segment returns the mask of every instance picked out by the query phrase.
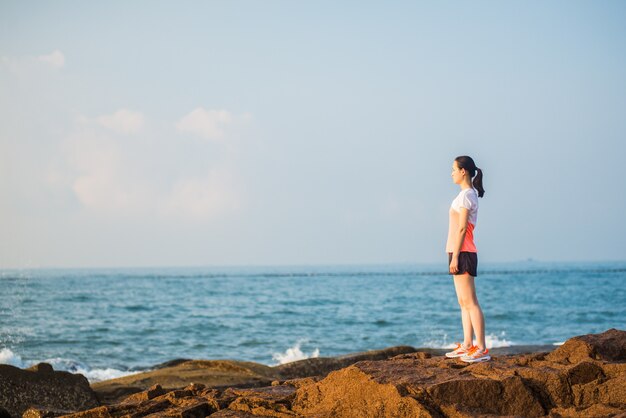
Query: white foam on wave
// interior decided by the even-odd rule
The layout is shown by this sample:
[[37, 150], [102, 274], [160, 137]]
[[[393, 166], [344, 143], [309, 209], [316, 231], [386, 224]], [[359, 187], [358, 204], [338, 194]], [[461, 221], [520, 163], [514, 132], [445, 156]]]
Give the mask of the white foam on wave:
[[[505, 337], [506, 333], [503, 330], [499, 335], [495, 334], [489, 334], [485, 336], [485, 342], [488, 349], [499, 347], [509, 347], [515, 344], [511, 341], [506, 339]], [[454, 349], [456, 346], [454, 342], [448, 343], [448, 337], [445, 333], [442, 340], [431, 340], [427, 341], [422, 344], [423, 347], [438, 348], [450, 349]], [[473, 343], [475, 344], [478, 342], [474, 341]]]
[[557, 346], [560, 346], [564, 344], [566, 342], [564, 341], [560, 342], [556, 342], [551, 345]]
[[23, 369], [28, 368], [41, 362], [49, 363], [56, 371], [67, 371], [72, 373], [81, 374], [87, 378], [90, 383], [111, 379], [134, 374], [142, 372], [140, 371], [125, 371], [112, 368], [98, 369], [100, 368], [91, 368], [83, 363], [63, 358], [51, 358], [40, 361], [23, 361], [21, 357], [8, 348], [4, 348], [0, 350], [0, 364], [8, 364]]
[[6, 364], [21, 368], [24, 368], [24, 364], [20, 356], [15, 354], [13, 351], [8, 348], [2, 348], [0, 351], [0, 364]]
[[124, 371], [111, 368], [101, 369], [96, 368], [88, 370], [78, 368], [76, 372], [82, 374], [87, 378], [90, 383], [106, 380], [113, 379], [125, 376], [136, 374], [143, 371]]
[[289, 348], [283, 353], [274, 353], [272, 356], [273, 360], [277, 362], [275, 365], [288, 363], [309, 358], [315, 358], [319, 357], [319, 348], [315, 348], [313, 352], [309, 354], [304, 353], [301, 349], [301, 345], [309, 341], [305, 339], [300, 339], [293, 346]]
[[504, 347], [508, 347], [515, 344], [505, 338], [505, 331], [501, 331], [500, 336], [494, 334], [490, 334], [485, 336], [485, 341], [487, 348]]

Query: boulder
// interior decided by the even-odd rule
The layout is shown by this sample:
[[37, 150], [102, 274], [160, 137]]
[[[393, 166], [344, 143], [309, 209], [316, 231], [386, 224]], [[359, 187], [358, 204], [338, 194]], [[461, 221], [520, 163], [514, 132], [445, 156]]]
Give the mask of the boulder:
[[[115, 403], [73, 413], [59, 409], [30, 408], [25, 413], [24, 418], [41, 418], [65, 415], [71, 418], [173, 417], [188, 418], [241, 418], [264, 417], [286, 418], [297, 417], [485, 417], [508, 416], [539, 417], [626, 417], [626, 362], [622, 349], [626, 341], [626, 332], [612, 329], [600, 334], [575, 337], [553, 352], [501, 355], [494, 349], [492, 361], [467, 365], [459, 359], [448, 359], [430, 350], [411, 352], [402, 348], [373, 353], [372, 358], [353, 356], [350, 365], [324, 375], [324, 367], [336, 367], [340, 362], [311, 362], [292, 368], [279, 366], [274, 368], [253, 363], [225, 361], [187, 361], [171, 366], [187, 373], [180, 378], [169, 372], [170, 383], [223, 373], [227, 376], [251, 377], [266, 382], [264, 386], [246, 388], [197, 382], [177, 387], [154, 384]], [[25, 372], [54, 375], [45, 365]], [[308, 369], [314, 376], [302, 377]], [[134, 382], [145, 384], [153, 378]]]
[[[142, 393], [152, 386], [157, 385], [165, 389], [172, 390], [193, 383], [203, 384], [209, 387], [221, 388], [236, 387], [258, 387], [270, 385], [274, 382], [314, 376], [322, 377], [333, 371], [346, 367], [358, 361], [367, 360], [381, 360], [405, 353], [416, 352], [415, 348], [403, 346], [389, 348], [356, 353], [335, 357], [305, 359], [273, 367], [253, 362], [230, 360], [192, 360], [178, 359], [156, 365], [153, 370], [94, 383], [91, 385], [102, 404], [112, 404], [117, 403], [135, 393]], [[436, 349], [425, 349], [430, 352], [437, 353], [444, 351]]]
[[22, 369], [9, 365], [0, 364], [0, 404], [11, 417], [20, 417], [33, 405], [37, 411], [48, 411], [46, 416], [53, 416], [64, 412], [81, 410], [93, 408], [99, 405], [95, 392], [91, 388], [87, 379], [82, 374], [74, 374], [63, 371], [55, 371], [51, 365], [46, 363], [40, 363], [28, 369]]
[[561, 346], [548, 355], [547, 359], [554, 362], [567, 363], [577, 363], [588, 359], [610, 361], [626, 361], [626, 331], [616, 329], [612, 328], [600, 334], [590, 334], [574, 337], [568, 340]]

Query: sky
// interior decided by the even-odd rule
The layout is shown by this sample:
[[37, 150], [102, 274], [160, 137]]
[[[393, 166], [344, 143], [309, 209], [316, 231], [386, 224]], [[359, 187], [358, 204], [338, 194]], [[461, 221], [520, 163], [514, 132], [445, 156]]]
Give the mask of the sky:
[[620, 1], [482, 2], [232, 1], [164, 2], [1, 1], [0, 10], [0, 268], [214, 266], [410, 263], [445, 263], [449, 205], [460, 189], [450, 178], [452, 162], [458, 155], [471, 155], [484, 173], [485, 196], [480, 203], [475, 239], [482, 262], [625, 260], [626, 236], [624, 179], [626, 162], [626, 3]]

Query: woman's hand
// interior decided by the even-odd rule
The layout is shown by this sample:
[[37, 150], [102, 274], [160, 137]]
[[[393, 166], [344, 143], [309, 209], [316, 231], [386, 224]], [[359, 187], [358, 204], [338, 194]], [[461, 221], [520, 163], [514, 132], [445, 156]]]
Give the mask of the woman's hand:
[[458, 273], [459, 269], [458, 268], [458, 254], [457, 256], [453, 255], [451, 261], [450, 260], [449, 270], [451, 274], [454, 274]]

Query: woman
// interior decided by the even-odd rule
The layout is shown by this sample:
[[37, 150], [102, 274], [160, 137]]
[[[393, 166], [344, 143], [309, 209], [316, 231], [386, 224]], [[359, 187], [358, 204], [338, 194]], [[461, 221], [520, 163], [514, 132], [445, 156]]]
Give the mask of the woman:
[[[453, 275], [456, 294], [461, 308], [464, 337], [463, 343], [458, 343], [453, 351], [446, 353], [447, 358], [459, 358], [468, 363], [487, 361], [491, 359], [485, 343], [484, 318], [475, 291], [475, 278], [477, 274], [477, 250], [473, 238], [473, 234], [477, 219], [478, 205], [478, 197], [483, 197], [484, 191], [482, 184], [482, 172], [475, 164], [472, 158], [468, 156], [459, 156], [454, 160], [451, 175], [454, 183], [460, 186], [460, 192], [453, 201], [449, 213], [449, 229], [446, 247], [449, 263], [449, 272]], [[476, 337], [477, 345], [473, 345], [473, 332]]]

